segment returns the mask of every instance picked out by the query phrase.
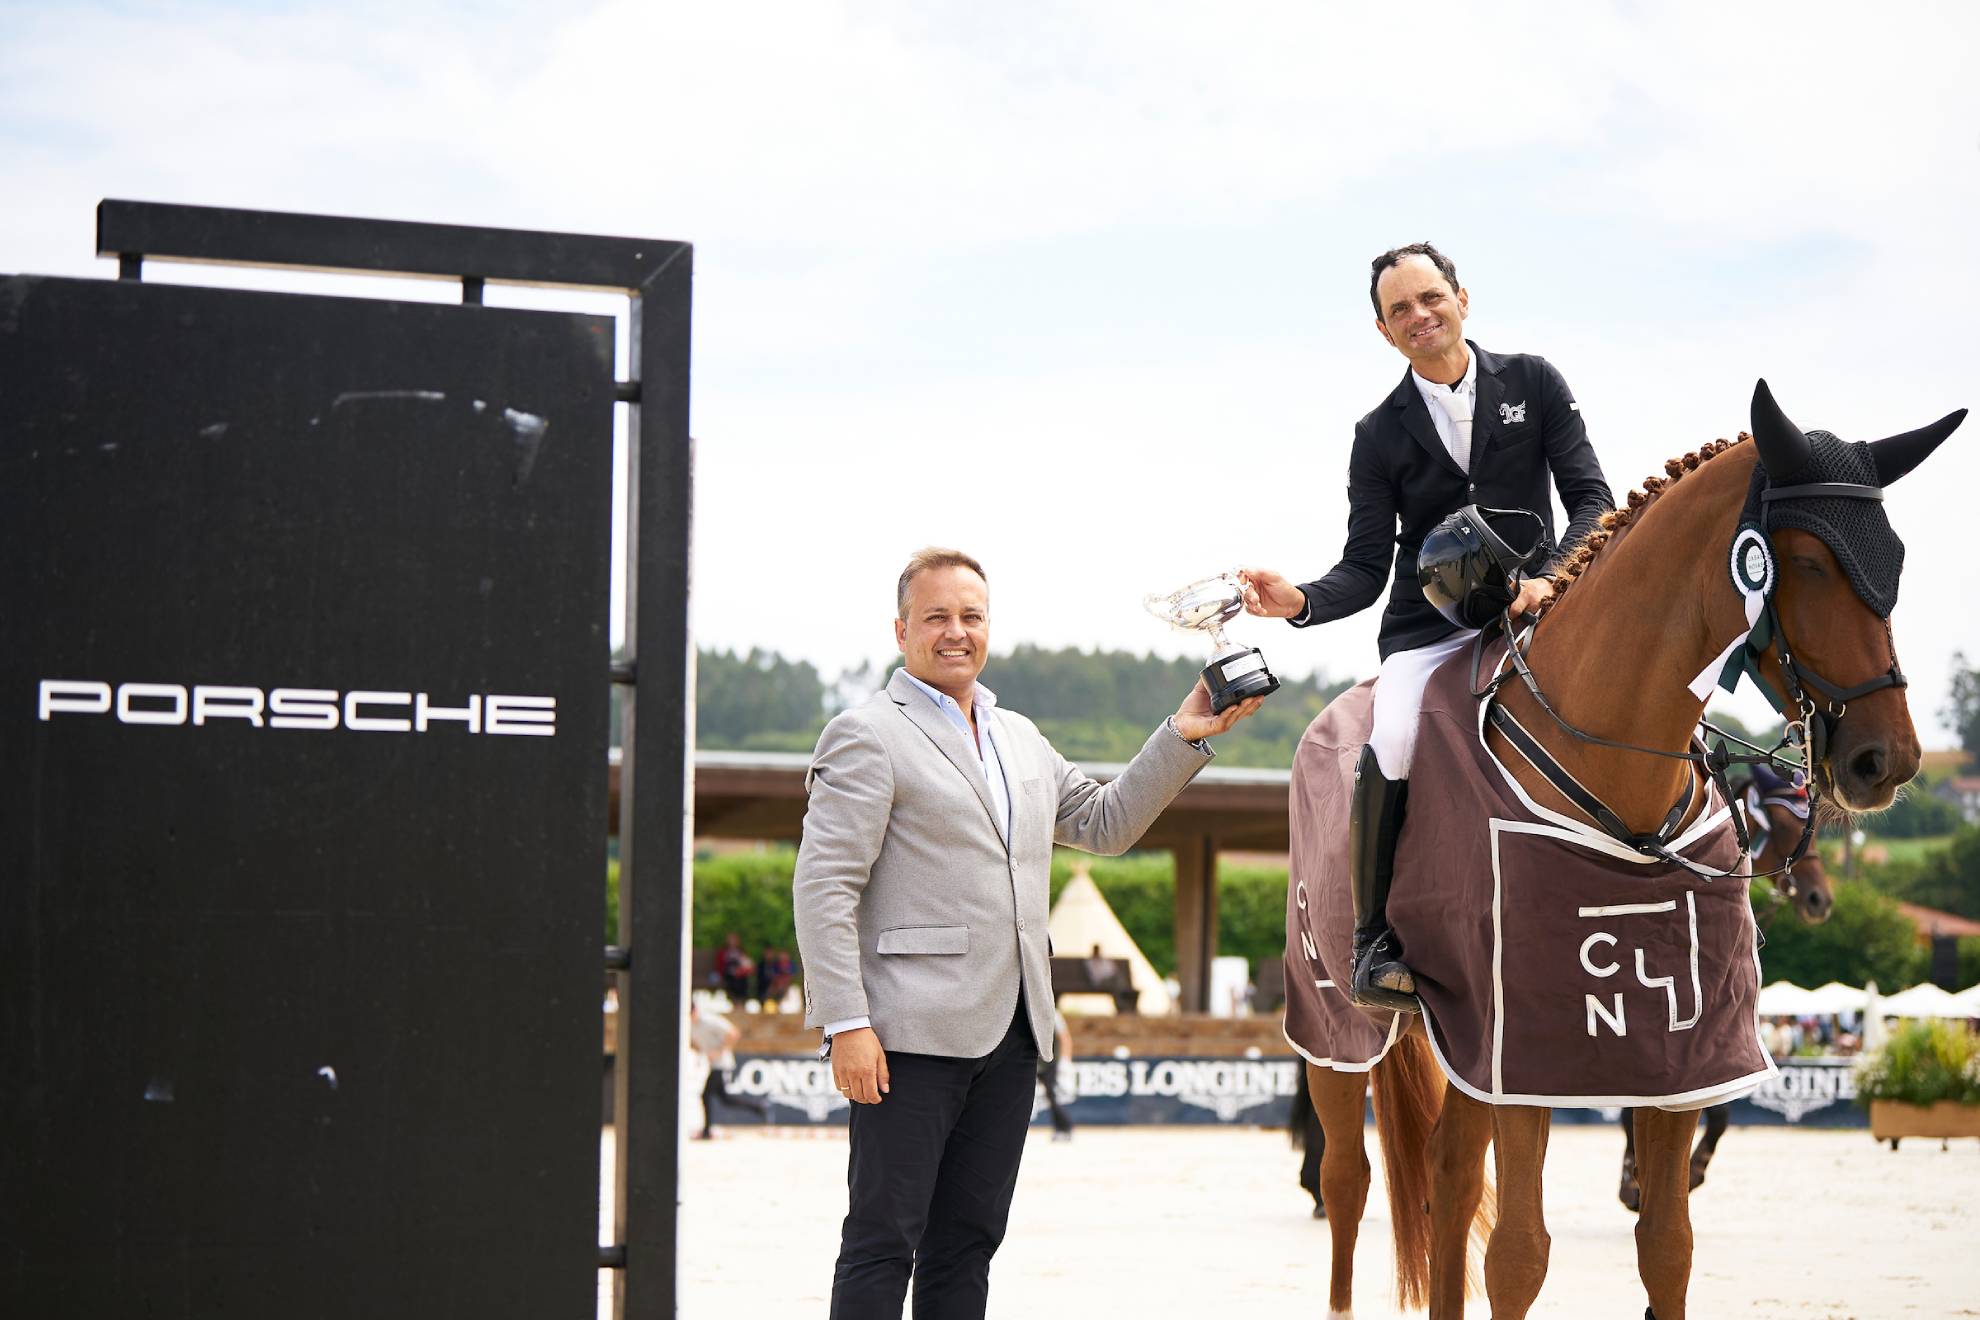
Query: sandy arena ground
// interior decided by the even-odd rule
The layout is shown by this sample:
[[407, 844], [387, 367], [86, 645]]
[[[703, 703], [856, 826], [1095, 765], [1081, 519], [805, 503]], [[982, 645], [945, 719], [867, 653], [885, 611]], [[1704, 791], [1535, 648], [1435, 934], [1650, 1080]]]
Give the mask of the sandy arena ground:
[[[1296, 1183], [1298, 1157], [1281, 1133], [1238, 1128], [1093, 1128], [1055, 1145], [1041, 1128], [1032, 1130], [1007, 1240], [993, 1266], [989, 1316], [1020, 1320], [1092, 1316], [1319, 1320], [1325, 1313], [1330, 1237]], [[1747, 1316], [1875, 1320], [1891, 1317], [1980, 1317], [1980, 1142], [1906, 1141], [1896, 1153], [1859, 1131], [1735, 1128], [1726, 1135], [1708, 1181], [1692, 1201], [1698, 1253], [1689, 1300], [1693, 1317]], [[845, 1207], [843, 1132], [735, 1128], [708, 1142], [684, 1143], [681, 1315], [690, 1320], [744, 1314], [799, 1318], [825, 1315], [838, 1225]], [[1645, 1304], [1635, 1273], [1633, 1218], [1614, 1198], [1621, 1137], [1611, 1126], [1561, 1126], [1553, 1130], [1546, 1186], [1552, 1247], [1550, 1276], [1531, 1315], [1537, 1320], [1637, 1319]], [[1378, 1170], [1356, 1256], [1357, 1318], [1394, 1316], [1386, 1200]], [[1465, 1315], [1488, 1316], [1482, 1298]]]

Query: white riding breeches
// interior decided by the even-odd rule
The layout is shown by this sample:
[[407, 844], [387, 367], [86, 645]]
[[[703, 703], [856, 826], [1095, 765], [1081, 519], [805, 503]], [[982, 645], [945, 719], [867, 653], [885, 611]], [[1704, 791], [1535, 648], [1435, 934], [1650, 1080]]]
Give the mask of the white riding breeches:
[[1420, 648], [1392, 653], [1382, 663], [1374, 693], [1373, 725], [1370, 739], [1383, 777], [1393, 780], [1407, 779], [1413, 758], [1423, 692], [1431, 675], [1447, 658], [1468, 647], [1477, 635], [1475, 630], [1464, 630]]

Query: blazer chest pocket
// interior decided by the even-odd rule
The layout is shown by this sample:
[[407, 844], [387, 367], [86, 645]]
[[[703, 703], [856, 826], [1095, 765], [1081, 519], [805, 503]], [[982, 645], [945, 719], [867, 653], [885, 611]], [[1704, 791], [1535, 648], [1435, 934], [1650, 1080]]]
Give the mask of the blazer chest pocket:
[[969, 928], [965, 925], [909, 926], [889, 928], [880, 932], [876, 949], [879, 954], [940, 955], [966, 955], [969, 948]]

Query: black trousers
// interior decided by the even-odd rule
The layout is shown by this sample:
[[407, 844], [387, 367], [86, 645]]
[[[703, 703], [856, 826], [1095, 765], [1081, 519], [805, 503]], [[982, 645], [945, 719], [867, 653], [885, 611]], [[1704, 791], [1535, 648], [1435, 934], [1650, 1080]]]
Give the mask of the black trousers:
[[986, 1311], [990, 1260], [1004, 1235], [1035, 1094], [1037, 1051], [1022, 996], [1003, 1042], [989, 1055], [976, 1059], [889, 1052], [890, 1090], [877, 1105], [854, 1105], [850, 1116], [849, 1203], [833, 1285], [831, 1320], [884, 1320], [901, 1315], [911, 1276], [914, 1287], [913, 1320], [981, 1320]]

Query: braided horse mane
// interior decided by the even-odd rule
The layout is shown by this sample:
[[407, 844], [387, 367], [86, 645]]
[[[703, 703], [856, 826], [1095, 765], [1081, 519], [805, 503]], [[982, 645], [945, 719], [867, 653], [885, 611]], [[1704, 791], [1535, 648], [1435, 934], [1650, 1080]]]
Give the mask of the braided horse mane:
[[1555, 592], [1537, 610], [1537, 618], [1544, 618], [1563, 598], [1607, 544], [1627, 531], [1643, 511], [1648, 508], [1686, 473], [1724, 452], [1750, 441], [1750, 436], [1742, 431], [1735, 440], [1720, 439], [1666, 462], [1664, 477], [1652, 476], [1645, 479], [1640, 488], [1629, 493], [1624, 506], [1604, 513], [1597, 524], [1568, 554], [1552, 577]]

